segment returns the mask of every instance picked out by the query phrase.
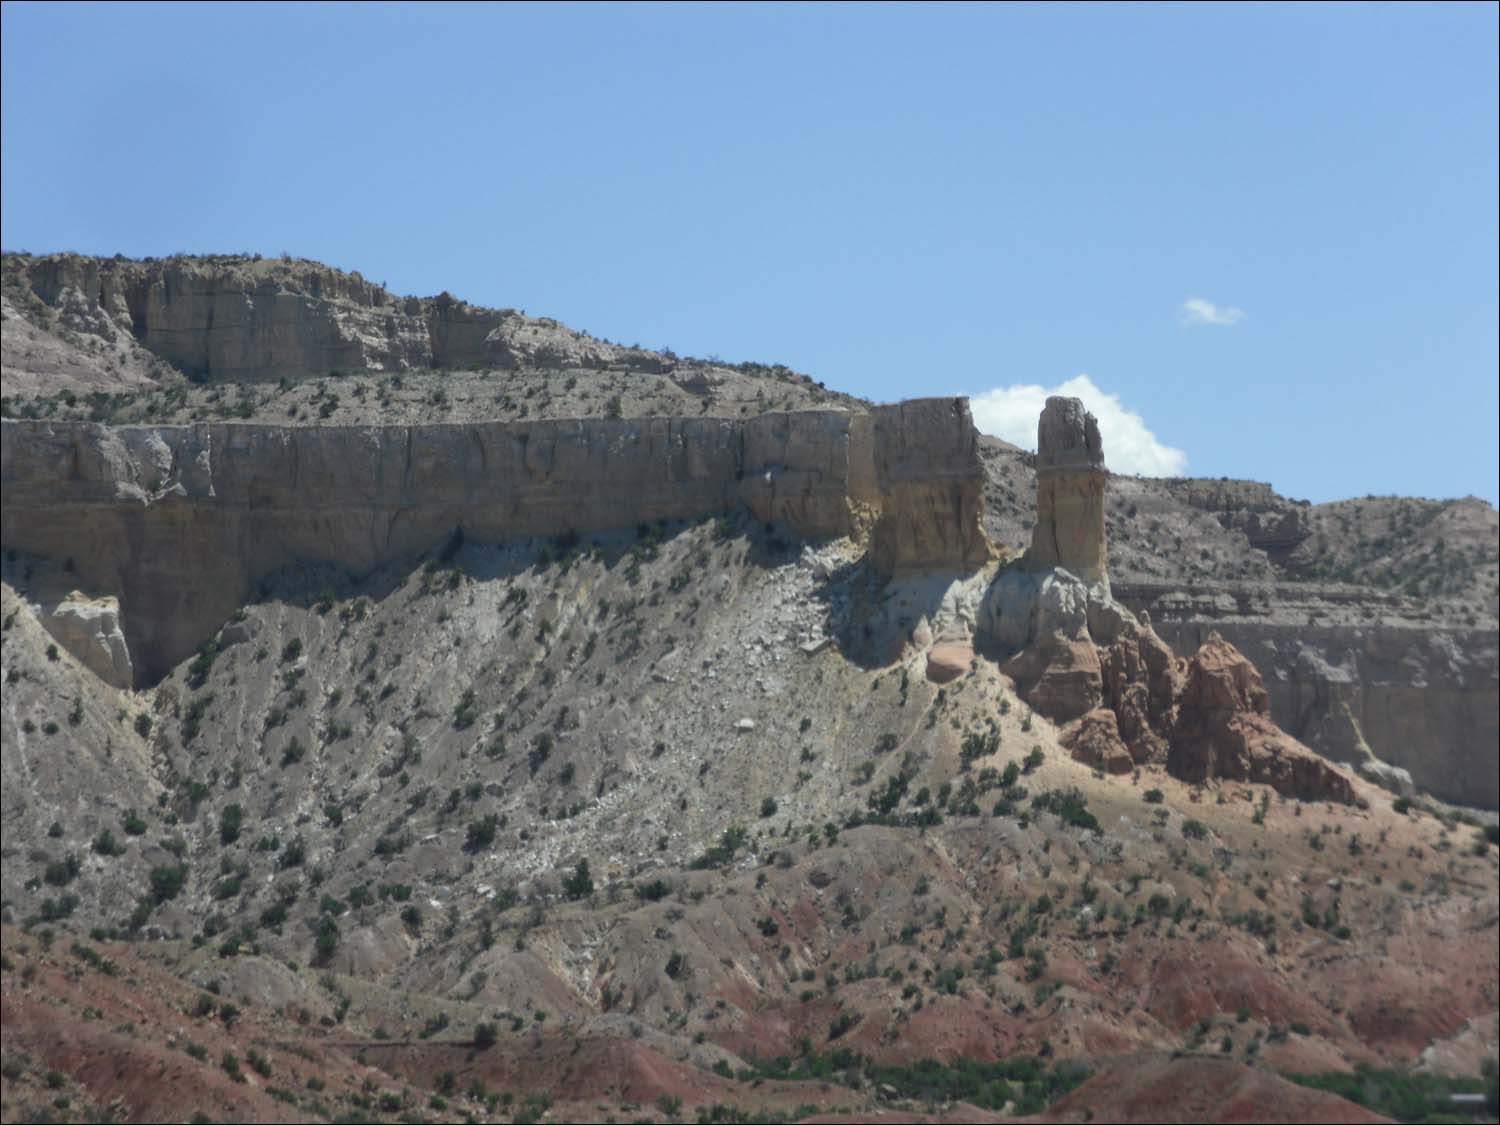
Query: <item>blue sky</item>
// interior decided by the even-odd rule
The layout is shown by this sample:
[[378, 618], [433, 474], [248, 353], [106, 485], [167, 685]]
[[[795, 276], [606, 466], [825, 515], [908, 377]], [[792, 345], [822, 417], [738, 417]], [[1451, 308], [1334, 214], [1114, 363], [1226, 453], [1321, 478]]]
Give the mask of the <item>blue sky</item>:
[[181, 251], [285, 251], [357, 270], [406, 294], [447, 290], [479, 303], [520, 307], [617, 340], [724, 358], [784, 362], [839, 388], [883, 400], [934, 393], [971, 393], [987, 426], [1022, 431], [1037, 388], [1086, 387], [1106, 419], [1106, 452], [1120, 467], [1266, 479], [1288, 495], [1318, 500], [1377, 493], [1498, 498], [1497, 141], [1497, 6], [588, 6], [46, 5], [4, 4], [0, 240], [7, 249], [158, 255]]

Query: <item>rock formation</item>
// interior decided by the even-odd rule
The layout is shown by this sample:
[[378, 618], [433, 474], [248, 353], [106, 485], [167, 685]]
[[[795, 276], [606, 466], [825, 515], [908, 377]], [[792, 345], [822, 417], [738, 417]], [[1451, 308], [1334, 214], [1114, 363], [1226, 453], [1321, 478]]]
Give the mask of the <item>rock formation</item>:
[[1060, 566], [1091, 583], [1108, 584], [1104, 513], [1104, 492], [1107, 475], [1096, 418], [1086, 411], [1080, 399], [1055, 396], [1048, 398], [1038, 425], [1036, 521], [1027, 561], [1032, 570], [1048, 570]]
[[893, 574], [934, 570], [940, 565], [959, 571], [971, 571], [989, 562], [994, 552], [982, 526], [982, 476], [977, 453], [977, 440], [966, 399], [917, 399], [878, 409], [869, 416], [873, 434], [868, 446], [874, 456], [877, 517], [870, 544], [871, 559], [880, 570]]
[[962, 570], [989, 556], [979, 521], [978, 465], [966, 401], [947, 399], [905, 403], [868, 412], [806, 411], [734, 420], [708, 418], [602, 419], [391, 427], [276, 427], [224, 424], [171, 427], [110, 427], [80, 423], [5, 422], [0, 468], [6, 499], [0, 525], [4, 546], [58, 559], [71, 558], [88, 587], [117, 595], [139, 675], [150, 681], [190, 653], [240, 605], [262, 577], [295, 560], [328, 561], [357, 575], [440, 546], [458, 527], [478, 541], [631, 528], [650, 521], [703, 518], [742, 503], [762, 522], [783, 521], [802, 537], [869, 537], [873, 564], [888, 570]]
[[1032, 548], [1018, 566], [1001, 571], [983, 599], [979, 615], [981, 638], [998, 651], [1022, 698], [1036, 711], [1063, 726], [1062, 741], [1078, 759], [1107, 772], [1123, 772], [1147, 763], [1163, 764], [1175, 776], [1197, 782], [1223, 778], [1270, 784], [1284, 794], [1308, 799], [1353, 800], [1353, 786], [1343, 773], [1281, 730], [1270, 718], [1268, 694], [1255, 667], [1216, 633], [1187, 660], [1179, 659], [1152, 628], [1111, 596], [1105, 565], [1104, 487], [1107, 477], [1097, 425], [1077, 399], [1049, 398], [1039, 426], [1037, 516]]
[[1184, 780], [1199, 782], [1220, 778], [1268, 784], [1285, 795], [1352, 802], [1355, 794], [1347, 776], [1283, 732], [1270, 720], [1268, 696], [1256, 667], [1220, 636], [1213, 633], [1186, 664], [1186, 673], [1171, 735], [1167, 765], [1170, 773]]
[[78, 590], [73, 590], [60, 600], [46, 602], [39, 607], [41, 624], [57, 641], [104, 682], [116, 688], [131, 688], [134, 676], [133, 667], [126, 639], [121, 629], [118, 599], [112, 596], [93, 598]]
[[610, 344], [567, 329], [549, 318], [529, 318], [517, 311], [482, 308], [444, 294], [429, 298], [400, 297], [358, 275], [304, 260], [257, 259], [240, 256], [130, 260], [59, 254], [40, 257], [6, 255], [7, 284], [21, 293], [29, 290], [68, 331], [110, 343], [133, 341], [195, 379], [219, 381], [295, 380], [336, 370], [396, 372], [421, 368], [515, 367], [522, 363], [558, 366], [599, 367], [607, 364], [645, 371], [664, 371], [663, 356]]
[[1500, 741], [1500, 660], [1493, 628], [1446, 626], [1397, 617], [1371, 622], [1309, 623], [1309, 599], [1245, 600], [1225, 607], [1197, 599], [1135, 588], [1123, 600], [1150, 610], [1157, 633], [1179, 653], [1191, 654], [1217, 633], [1264, 671], [1271, 716], [1278, 725], [1325, 756], [1378, 776], [1390, 768], [1405, 770], [1415, 783], [1445, 800], [1494, 809], [1500, 802], [1500, 761], [1493, 749]]

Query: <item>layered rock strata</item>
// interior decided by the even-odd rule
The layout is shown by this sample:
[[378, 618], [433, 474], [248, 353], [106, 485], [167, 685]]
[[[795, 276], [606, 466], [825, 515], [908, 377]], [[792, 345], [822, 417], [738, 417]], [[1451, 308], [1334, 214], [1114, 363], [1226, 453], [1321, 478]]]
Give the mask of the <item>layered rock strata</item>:
[[1047, 401], [1038, 425], [1036, 522], [1026, 564], [1038, 572], [1060, 566], [1092, 583], [1108, 584], [1105, 526], [1104, 492], [1107, 476], [1097, 422], [1078, 399], [1052, 395]]
[[1018, 566], [1001, 571], [986, 593], [978, 614], [980, 639], [1000, 655], [1022, 698], [1038, 712], [1063, 726], [1062, 740], [1077, 759], [1108, 772], [1125, 772], [1149, 762], [1164, 765], [1172, 775], [1195, 782], [1229, 779], [1266, 783], [1288, 796], [1349, 802], [1355, 798], [1350, 778], [1278, 728], [1269, 715], [1269, 696], [1254, 666], [1215, 633], [1186, 660], [1179, 658], [1153, 629], [1112, 596], [1108, 583], [1103, 515], [1105, 472], [1098, 427], [1077, 399], [1049, 398], [1039, 426], [1037, 517], [1033, 546]]
[[[1155, 630], [1181, 656], [1189, 656], [1217, 632], [1263, 671], [1271, 716], [1282, 728], [1327, 757], [1379, 775], [1387, 765], [1405, 771], [1414, 783], [1444, 800], [1493, 809], [1500, 803], [1500, 658], [1500, 643], [1493, 628], [1442, 626], [1397, 612], [1368, 598], [1346, 611], [1352, 621], [1326, 620], [1338, 591], [1258, 588], [1228, 594], [1194, 596], [1166, 586], [1116, 585], [1113, 592], [1128, 606], [1151, 615]], [[1371, 612], [1371, 619], [1359, 621], [1360, 611]]]
[[978, 520], [979, 468], [966, 401], [945, 399], [877, 408], [866, 414], [816, 410], [744, 419], [599, 419], [395, 427], [276, 427], [224, 424], [171, 427], [110, 427], [79, 423], [5, 422], [0, 471], [5, 497], [0, 533], [4, 546], [71, 562], [86, 588], [118, 597], [138, 681], [150, 681], [185, 657], [249, 596], [258, 579], [295, 560], [323, 561], [359, 575], [442, 544], [456, 529], [480, 540], [629, 528], [648, 521], [700, 518], [742, 504], [760, 521], [781, 521], [805, 537], [868, 536], [875, 565], [897, 569], [963, 569], [989, 554]]
[[333, 269], [316, 262], [231, 256], [134, 261], [61, 254], [40, 257], [8, 256], [6, 264], [19, 292], [29, 290], [66, 329], [104, 340], [133, 341], [195, 379], [221, 381], [293, 380], [335, 371], [400, 371], [429, 368], [511, 368], [521, 365], [598, 367], [611, 364], [649, 372], [664, 370], [664, 357], [636, 348], [626, 348], [570, 331], [548, 318], [529, 318], [515, 310], [483, 308], [444, 294], [428, 298], [400, 297], [357, 274]]
[[983, 476], [978, 458], [977, 439], [966, 399], [937, 398], [912, 400], [877, 409], [870, 414], [871, 440], [862, 446], [872, 453], [878, 517], [870, 541], [871, 559], [880, 570], [894, 574], [933, 570], [935, 559], [953, 570], [970, 571], [989, 563], [994, 551], [983, 529]]

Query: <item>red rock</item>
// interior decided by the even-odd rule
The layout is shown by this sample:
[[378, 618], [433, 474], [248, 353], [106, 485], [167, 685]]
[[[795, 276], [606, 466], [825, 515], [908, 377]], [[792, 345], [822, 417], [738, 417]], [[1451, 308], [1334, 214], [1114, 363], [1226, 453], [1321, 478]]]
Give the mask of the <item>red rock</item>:
[[1171, 733], [1167, 767], [1170, 774], [1193, 783], [1219, 778], [1268, 784], [1287, 796], [1353, 803], [1354, 791], [1348, 775], [1277, 727], [1269, 715], [1269, 699], [1258, 670], [1218, 633], [1213, 633], [1188, 662], [1175, 725]]
[[1055, 722], [1066, 722], [1080, 717], [1100, 706], [1103, 696], [1098, 648], [1088, 638], [1072, 639], [1057, 632], [1046, 636], [1008, 661], [1003, 670], [1016, 681], [1018, 691], [1033, 709]]
[[1076, 760], [1111, 773], [1120, 774], [1131, 772], [1135, 764], [1131, 754], [1122, 740], [1115, 713], [1107, 708], [1095, 708], [1062, 734], [1062, 743]]
[[1101, 670], [1105, 698], [1116, 715], [1119, 734], [1136, 764], [1166, 761], [1169, 735], [1176, 722], [1178, 703], [1183, 687], [1182, 664], [1163, 641], [1148, 627], [1131, 636], [1123, 636], [1101, 654]]

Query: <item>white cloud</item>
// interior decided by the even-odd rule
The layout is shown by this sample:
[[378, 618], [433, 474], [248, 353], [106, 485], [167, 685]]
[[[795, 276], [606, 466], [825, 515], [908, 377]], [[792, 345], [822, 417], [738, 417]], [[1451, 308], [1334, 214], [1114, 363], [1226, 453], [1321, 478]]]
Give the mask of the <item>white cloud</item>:
[[1152, 476], [1181, 476], [1188, 465], [1186, 454], [1159, 441], [1139, 414], [1125, 407], [1117, 395], [1100, 390], [1086, 374], [1080, 374], [1051, 389], [1030, 383], [993, 389], [971, 397], [971, 411], [978, 430], [1027, 449], [1035, 449], [1038, 419], [1049, 395], [1078, 397], [1097, 418], [1107, 467], [1118, 473]]
[[1201, 297], [1192, 297], [1182, 302], [1181, 311], [1183, 323], [1190, 325], [1204, 325], [1233, 326], [1246, 316], [1245, 311], [1239, 308], [1228, 306], [1222, 308]]

